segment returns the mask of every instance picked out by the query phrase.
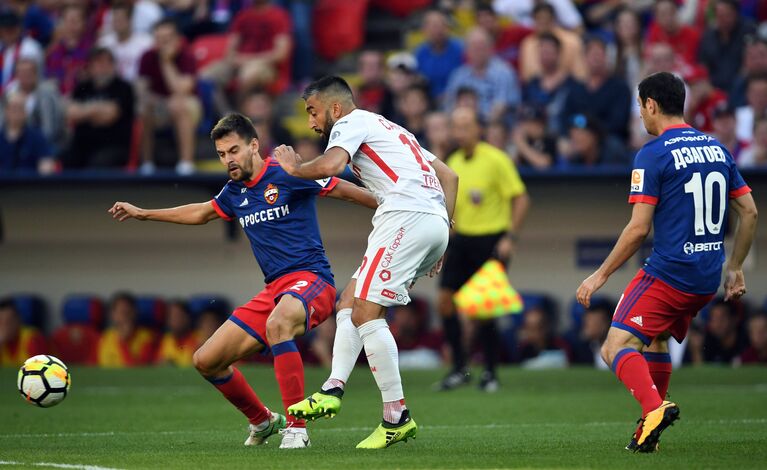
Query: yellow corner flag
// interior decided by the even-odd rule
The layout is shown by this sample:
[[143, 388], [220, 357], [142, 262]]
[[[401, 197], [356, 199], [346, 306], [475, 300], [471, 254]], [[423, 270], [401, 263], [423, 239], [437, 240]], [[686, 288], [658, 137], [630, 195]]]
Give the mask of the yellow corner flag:
[[458, 291], [453, 297], [459, 313], [478, 319], [486, 319], [498, 317], [510, 314], [517, 314], [522, 312], [524, 308], [522, 298], [511, 285], [509, 281], [503, 265], [499, 261], [491, 259], [486, 262]]

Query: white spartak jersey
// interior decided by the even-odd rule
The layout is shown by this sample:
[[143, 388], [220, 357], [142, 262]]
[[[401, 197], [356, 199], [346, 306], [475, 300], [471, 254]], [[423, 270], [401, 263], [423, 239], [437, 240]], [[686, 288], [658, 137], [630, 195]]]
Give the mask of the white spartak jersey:
[[356, 109], [333, 125], [326, 151], [334, 147], [344, 148], [350, 156], [352, 171], [374, 195], [380, 204], [376, 214], [394, 211], [406, 211], [436, 214], [448, 221], [444, 194], [434, 169], [430, 163], [437, 157], [421, 147], [411, 132], [379, 115], [364, 110]]

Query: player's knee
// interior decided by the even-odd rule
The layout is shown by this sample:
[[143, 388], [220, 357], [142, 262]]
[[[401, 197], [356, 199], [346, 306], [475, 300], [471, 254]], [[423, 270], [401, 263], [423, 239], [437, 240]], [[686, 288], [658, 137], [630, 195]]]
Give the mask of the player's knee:
[[202, 347], [193, 353], [193, 365], [202, 376], [211, 376], [218, 372], [219, 366], [218, 361], [215, 361]]
[[614, 354], [609, 346], [609, 345], [606, 341], [602, 346], [600, 350], [600, 355], [602, 359], [609, 368], [612, 364]]
[[295, 335], [296, 326], [294, 321], [279, 315], [272, 315], [267, 319], [266, 326], [266, 331], [267, 339], [270, 344], [275, 344], [292, 339]]

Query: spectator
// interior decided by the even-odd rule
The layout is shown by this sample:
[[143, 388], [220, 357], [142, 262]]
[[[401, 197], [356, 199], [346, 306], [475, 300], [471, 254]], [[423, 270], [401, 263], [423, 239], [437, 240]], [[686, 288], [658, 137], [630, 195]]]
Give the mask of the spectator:
[[545, 2], [538, 0], [494, 0], [493, 5], [498, 14], [511, 18], [514, 22], [527, 27], [532, 27], [536, 22], [537, 7], [544, 3], [551, 11], [552, 17], [565, 28], [571, 30], [576, 30], [582, 27], [582, 18], [577, 8], [572, 0], [546, 0]]
[[515, 161], [519, 166], [530, 167], [542, 170], [551, 167], [555, 161], [557, 152], [557, 144], [556, 139], [547, 129], [544, 111], [534, 107], [524, 107], [519, 110], [516, 125], [512, 133], [512, 139], [515, 149]]
[[753, 136], [754, 122], [758, 119], [767, 116], [767, 75], [752, 75], [748, 80], [746, 98], [746, 105], [737, 108], [735, 112], [736, 122], [736, 132], [738, 139], [751, 143]]
[[[467, 86], [463, 86], [457, 91], [454, 109], [462, 108], [466, 108], [477, 111], [479, 107], [479, 100], [477, 91], [473, 88]], [[484, 119], [480, 118], [480, 123], [484, 122]]]
[[[132, 16], [132, 25], [131, 30], [136, 33], [151, 33], [155, 24], [163, 18], [163, 11], [157, 1], [151, 0], [126, 0], [131, 6], [133, 11]], [[107, 35], [114, 32], [113, 25], [112, 8], [105, 13], [102, 26], [101, 35]]]
[[616, 75], [624, 80], [632, 90], [637, 86], [642, 76], [643, 45], [642, 42], [642, 22], [637, 12], [624, 6], [617, 14], [614, 21], [614, 30], [616, 41], [616, 59], [615, 71]]
[[689, 339], [690, 355], [693, 363], [699, 365], [705, 363], [715, 363], [729, 365], [743, 352], [747, 345], [747, 339], [740, 327], [736, 305], [730, 302], [726, 302], [721, 299], [716, 299], [710, 306], [707, 323], [704, 333], [696, 332]]
[[[279, 145], [294, 145], [293, 139], [289, 132], [277, 122], [273, 109], [272, 97], [264, 91], [254, 91], [246, 97], [241, 107], [241, 112], [251, 119], [258, 135], [259, 147], [265, 155], [271, 154], [272, 150]], [[300, 154], [305, 158], [308, 156]]]
[[402, 369], [414, 369], [435, 368], [441, 365], [440, 351], [441, 347], [441, 339], [439, 335], [432, 331], [429, 324], [430, 316], [429, 304], [424, 300], [416, 297], [411, 299], [410, 304], [391, 307], [388, 313], [391, 332], [396, 340], [399, 351], [399, 364]]
[[519, 87], [515, 72], [504, 62], [495, 56], [493, 50], [492, 40], [488, 33], [482, 29], [476, 28], [468, 33], [466, 39], [466, 59], [467, 63], [454, 71], [449, 78], [445, 96], [447, 110], [452, 110], [455, 105], [457, 92], [464, 87], [473, 89], [478, 97], [479, 113], [481, 118], [486, 121], [501, 120], [506, 120], [508, 112], [518, 104], [520, 99]]
[[495, 51], [497, 56], [505, 61], [517, 71], [519, 68], [519, 61], [520, 47], [522, 42], [528, 35], [532, 33], [532, 29], [517, 23], [510, 24], [503, 24], [498, 17], [494, 9], [488, 4], [481, 4], [477, 9], [476, 15], [478, 25], [487, 31], [494, 39]]
[[133, 82], [138, 78], [139, 63], [143, 54], [153, 46], [153, 38], [148, 32], [134, 31], [131, 22], [134, 10], [130, 3], [117, 3], [111, 9], [113, 31], [101, 37], [98, 42], [99, 47], [109, 48], [115, 58], [119, 75], [126, 81]]
[[533, 307], [525, 312], [523, 323], [519, 330], [518, 349], [516, 355], [516, 359], [521, 362], [523, 367], [535, 369], [548, 368], [558, 368], [565, 367], [568, 363], [567, 355], [568, 347], [566, 343], [555, 334], [553, 315], [541, 307]]
[[392, 99], [386, 85], [385, 68], [383, 55], [380, 51], [370, 50], [364, 50], [358, 55], [357, 66], [357, 74], [360, 81], [356, 88], [356, 98], [360, 108], [372, 112], [384, 115], [391, 114], [393, 107]]
[[44, 336], [35, 328], [22, 325], [20, 316], [12, 299], [0, 299], [0, 367], [5, 366], [19, 367], [27, 358], [40, 354], [45, 354], [47, 346]]
[[511, 155], [510, 150], [513, 150], [510, 145], [508, 127], [501, 121], [495, 121], [487, 124], [485, 131], [485, 140], [491, 145]]
[[98, 365], [104, 367], [127, 367], [147, 365], [151, 363], [155, 352], [155, 338], [151, 330], [136, 325], [137, 309], [135, 298], [131, 295], [126, 293], [117, 293], [110, 304], [109, 315], [111, 325], [103, 333], [100, 340], [98, 354]]
[[155, 171], [154, 156], [155, 130], [173, 127], [178, 148], [179, 159], [176, 165], [176, 172], [181, 175], [188, 175], [194, 172], [195, 132], [203, 114], [201, 104], [196, 95], [196, 65], [194, 57], [184, 42], [172, 20], [165, 19], [157, 23], [154, 28], [154, 48], [148, 51], [142, 56], [139, 67], [139, 85], [141, 104], [141, 118], [143, 126], [142, 139], [142, 164], [140, 171], [145, 174], [151, 174]]
[[449, 24], [449, 18], [446, 13], [438, 10], [431, 10], [424, 15], [422, 26], [422, 32], [427, 40], [413, 51], [417, 60], [419, 73], [426, 78], [430, 88], [431, 97], [438, 100], [442, 98], [450, 76], [453, 71], [460, 67], [463, 61], [463, 46], [460, 40], [450, 37]]
[[699, 130], [706, 133], [712, 132], [713, 128], [713, 111], [716, 106], [727, 101], [727, 95], [722, 91], [714, 87], [709, 79], [709, 74], [705, 67], [697, 65], [690, 68], [689, 72], [685, 77], [689, 90], [686, 106], [685, 119], [687, 123]]
[[561, 116], [563, 120], [561, 129], [567, 129], [574, 115], [579, 114], [589, 114], [599, 121], [608, 136], [613, 137], [625, 143], [628, 139], [629, 124], [631, 109], [631, 92], [624, 80], [614, 75], [610, 68], [607, 56], [607, 45], [603, 40], [593, 36], [587, 41], [585, 51], [588, 73], [584, 82], [575, 84], [567, 97]]
[[735, 112], [733, 108], [726, 103], [720, 103], [714, 109], [712, 114], [713, 118], [713, 134], [721, 144], [725, 146], [739, 166], [741, 164], [742, 155], [748, 150], [750, 143], [738, 139], [735, 131], [736, 127]]
[[81, 81], [75, 90], [66, 111], [67, 118], [74, 130], [69, 146], [62, 155], [62, 163], [66, 169], [97, 168], [118, 168], [124, 166], [128, 160], [134, 114], [134, 94], [131, 85], [117, 76], [113, 55], [107, 49], [95, 48], [90, 54], [87, 64], [87, 78]]
[[565, 103], [569, 94], [576, 87], [576, 82], [569, 73], [559, 67], [561, 55], [561, 43], [557, 37], [549, 33], [541, 33], [539, 37], [538, 51], [540, 55], [540, 74], [533, 77], [523, 86], [523, 102], [527, 105], [537, 108], [546, 109], [548, 131], [555, 135], [561, 134], [564, 130], [561, 126]]
[[258, 87], [267, 87], [270, 92], [279, 93], [285, 92], [290, 83], [292, 54], [292, 24], [289, 14], [278, 6], [271, 5], [269, 0], [252, 0], [252, 6], [239, 12], [232, 22], [229, 43], [226, 57], [220, 61], [213, 63], [202, 72], [205, 77], [213, 80], [221, 86], [226, 86], [234, 77], [241, 92], [246, 92]]
[[[456, 200], [454, 232], [445, 257], [445, 264], [440, 281], [439, 312], [442, 318], [444, 334], [452, 352], [452, 370], [435, 388], [442, 390], [451, 390], [469, 381], [460, 322], [453, 299], [454, 295], [486, 261], [494, 258], [508, 264], [514, 251], [518, 235], [527, 213], [529, 202], [526, 188], [509, 157], [502, 151], [480, 140], [481, 130], [476, 110], [460, 107], [451, 114], [451, 133], [459, 148], [448, 158], [447, 163], [458, 175], [461, 182]], [[479, 384], [480, 389], [491, 392], [499, 387], [495, 371], [499, 353], [498, 334], [495, 319], [481, 320], [478, 325], [480, 342], [483, 346], [484, 368]]]
[[754, 25], [746, 19], [741, 17], [739, 10], [740, 6], [738, 0], [716, 0], [714, 8], [714, 21], [713, 26], [706, 29], [701, 40], [698, 56], [698, 60], [707, 67], [714, 87], [727, 91], [731, 89], [740, 70], [744, 54], [746, 36], [754, 32]]
[[27, 123], [32, 127], [38, 128], [49, 143], [53, 146], [54, 151], [60, 148], [64, 143], [66, 135], [64, 111], [64, 104], [55, 84], [48, 81], [42, 81], [40, 76], [38, 63], [34, 60], [27, 58], [20, 58], [17, 63], [15, 79], [7, 86], [7, 92], [21, 92], [25, 97], [26, 101], [25, 105], [27, 116]]
[[527, 82], [540, 73], [541, 66], [540, 62], [539, 43], [540, 35], [545, 33], [552, 34], [558, 38], [561, 44], [561, 56], [560, 68], [565, 74], [573, 76], [578, 79], [584, 79], [586, 75], [586, 65], [583, 59], [583, 44], [580, 36], [570, 31], [563, 29], [556, 24], [554, 9], [550, 4], [543, 2], [536, 4], [533, 14], [535, 24], [534, 29], [535, 34], [526, 37], [522, 43], [520, 53], [520, 75], [523, 82]]
[[200, 344], [204, 343], [209, 338], [213, 335], [213, 334], [220, 326], [223, 323], [220, 312], [214, 309], [206, 309], [199, 313], [196, 323], [196, 335]]
[[426, 142], [425, 133], [426, 129], [425, 118], [431, 107], [428, 90], [425, 86], [417, 85], [411, 85], [402, 94], [397, 103], [398, 113], [401, 117], [400, 124], [411, 132], [419, 142]]
[[586, 364], [591, 365], [599, 369], [607, 369], [607, 366], [601, 357], [600, 350], [610, 328], [614, 307], [607, 302], [592, 302], [591, 306], [584, 312], [581, 318], [581, 327], [577, 337], [572, 347], [572, 362], [576, 364]]
[[700, 34], [695, 28], [681, 24], [678, 17], [678, 5], [676, 0], [657, 0], [654, 9], [654, 19], [648, 28], [646, 35], [646, 46], [658, 43], [667, 43], [672, 47], [676, 55], [687, 66], [695, 64], [697, 60]]
[[739, 167], [744, 168], [750, 168], [759, 167], [763, 168], [767, 166], [767, 117], [761, 117], [756, 120], [754, 127], [753, 140], [749, 146], [743, 150], [736, 161]]
[[747, 91], [748, 79], [753, 76], [763, 75], [767, 75], [767, 38], [759, 36], [750, 36], [746, 38], [746, 44], [743, 62], [743, 69], [734, 79], [733, 87], [729, 92], [729, 102], [735, 108], [747, 105], [746, 95]]
[[55, 164], [51, 147], [47, 140], [36, 127], [28, 125], [26, 113], [26, 97], [19, 91], [5, 94], [4, 117], [4, 122], [0, 131], [0, 173], [24, 171], [31, 172], [37, 171], [41, 174], [49, 174], [55, 171]]
[[748, 335], [750, 344], [740, 357], [741, 364], [767, 364], [767, 312], [763, 311], [751, 316], [748, 322]]
[[384, 106], [381, 114], [391, 121], [396, 122], [402, 122], [404, 118], [400, 113], [398, 105], [411, 87], [423, 84], [423, 79], [418, 75], [417, 68], [417, 62], [414, 56], [407, 52], [400, 52], [392, 55], [387, 58], [385, 80], [387, 93], [385, 96]]
[[569, 129], [569, 139], [563, 151], [563, 162], [564, 166], [573, 165], [579, 166], [616, 165], [629, 166], [628, 153], [618, 139], [606, 133], [600, 122], [588, 115], [579, 114], [572, 117]]
[[444, 162], [452, 151], [453, 147], [450, 137], [450, 127], [448, 115], [442, 112], [432, 112], [427, 114], [425, 121], [425, 140], [422, 146], [432, 152], [440, 160]]
[[43, 68], [44, 58], [43, 50], [37, 42], [30, 37], [22, 35], [22, 20], [16, 12], [8, 10], [0, 11], [0, 43], [3, 47], [0, 51], [0, 92], [9, 84], [9, 82], [13, 79], [17, 61], [23, 59], [30, 59], [36, 62], [39, 68]]
[[51, 15], [38, 5], [29, 0], [9, 0], [7, 5], [13, 10], [22, 18], [23, 33], [28, 36], [34, 39], [44, 47], [49, 44], [54, 28], [54, 23]]
[[88, 55], [93, 43], [91, 34], [86, 27], [86, 12], [79, 6], [73, 4], [64, 7], [61, 13], [57, 34], [58, 40], [49, 48], [46, 64], [46, 72], [48, 77], [57, 81], [62, 94], [66, 96], [70, 95], [76, 86], [77, 82], [81, 80], [88, 61]]
[[156, 361], [161, 364], [166, 364], [184, 367], [188, 367], [192, 365], [192, 357], [197, 348], [203, 343], [194, 330], [191, 316], [186, 305], [183, 301], [177, 300], [169, 303], [168, 307], [167, 326], [167, 331], [161, 338]]

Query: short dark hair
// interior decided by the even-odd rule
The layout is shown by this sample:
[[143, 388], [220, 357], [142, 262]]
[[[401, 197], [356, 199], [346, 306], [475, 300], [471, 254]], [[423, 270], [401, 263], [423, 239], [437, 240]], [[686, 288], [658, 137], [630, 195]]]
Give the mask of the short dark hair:
[[132, 18], [134, 10], [133, 4], [126, 1], [116, 1], [111, 7], [112, 12], [121, 10], [126, 12], [128, 16]]
[[251, 120], [242, 114], [238, 113], [230, 113], [219, 120], [211, 131], [210, 136], [214, 142], [232, 133], [236, 134], [247, 142], [249, 142], [253, 139], [259, 139], [256, 130]]
[[131, 306], [133, 310], [137, 310], [137, 301], [134, 295], [126, 291], [121, 291], [114, 294], [111, 299], [110, 304], [110, 308], [114, 307], [115, 303], [122, 301], [127, 303]]
[[756, 74], [752, 74], [747, 77], [747, 85], [746, 83], [747, 88], [753, 83], [761, 81], [767, 81], [767, 74], [761, 73], [754, 73]]
[[554, 44], [554, 45], [558, 51], [561, 51], [561, 42], [557, 36], [553, 34], [548, 32], [538, 34], [538, 38], [539, 44], [544, 42], [548, 42]]
[[667, 72], [658, 72], [643, 79], [638, 86], [639, 97], [643, 105], [644, 105], [649, 97], [657, 102], [661, 113], [670, 116], [683, 116], [684, 112], [685, 94], [685, 86], [682, 80], [674, 74]]
[[739, 1], [737, 0], [717, 0], [716, 4], [717, 3], [722, 4], [729, 6], [733, 11], [740, 12], [740, 8]]
[[17, 313], [16, 305], [14, 301], [11, 297], [7, 297], [0, 299], [0, 310], [10, 309]]
[[538, 13], [543, 11], [548, 12], [551, 16], [555, 17], [555, 10], [553, 6], [549, 3], [545, 1], [537, 2], [532, 11], [532, 16], [535, 17]]
[[305, 100], [314, 95], [328, 92], [335, 93], [342, 95], [348, 95], [349, 100], [353, 100], [353, 94], [351, 89], [347, 82], [341, 77], [333, 75], [334, 76], [325, 76], [309, 84], [303, 92], [302, 97]]
[[87, 60], [90, 64], [90, 62], [97, 58], [104, 57], [108, 57], [113, 64], [115, 61], [114, 55], [110, 49], [103, 47], [96, 47], [89, 49]]
[[607, 50], [608, 46], [607, 41], [603, 37], [596, 35], [592, 34], [587, 36], [584, 41], [584, 50], [594, 44], [597, 44], [601, 46], [603, 50]]
[[174, 31], [179, 32], [178, 26], [176, 22], [173, 18], [168, 17], [158, 20], [152, 27], [153, 32], [160, 28], [160, 27], [167, 26], [173, 27]]

